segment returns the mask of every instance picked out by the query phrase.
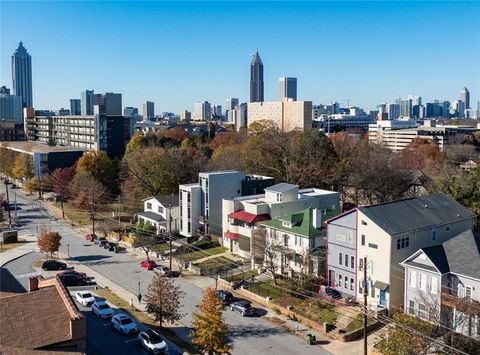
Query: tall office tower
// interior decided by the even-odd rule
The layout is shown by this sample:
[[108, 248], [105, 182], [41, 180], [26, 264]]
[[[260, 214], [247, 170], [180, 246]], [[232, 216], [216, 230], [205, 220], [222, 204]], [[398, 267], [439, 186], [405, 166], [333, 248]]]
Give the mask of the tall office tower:
[[465, 102], [461, 100], [455, 100], [455, 101], [451, 103], [450, 110], [450, 114], [455, 116], [456, 117], [464, 117], [465, 106]]
[[86, 90], [82, 92], [81, 93], [81, 115], [93, 115], [93, 99], [94, 91], [93, 89], [91, 90]]
[[10, 90], [3, 86], [0, 91], [0, 120], [13, 120], [19, 124], [23, 123], [22, 108], [22, 98], [14, 95], [10, 95]]
[[211, 104], [207, 101], [203, 101], [205, 102], [196, 102], [194, 106], [194, 120], [200, 120], [205, 121], [203, 120], [208, 120], [212, 117]]
[[81, 115], [81, 100], [79, 99], [70, 99], [70, 114], [73, 115]]
[[227, 98], [226, 101], [226, 106], [225, 110], [228, 111], [233, 110], [237, 107], [239, 103], [239, 99], [237, 98]]
[[279, 78], [279, 97], [280, 101], [286, 100], [287, 99], [291, 99], [294, 101], [298, 100], [297, 99], [297, 78], [289, 77], [281, 77], [283, 78]]
[[154, 102], [148, 101], [147, 101], [143, 103], [143, 119], [146, 120], [153, 118], [154, 118]]
[[394, 120], [399, 118], [400, 114], [400, 106], [397, 104], [390, 104], [390, 103], [386, 105], [386, 110], [387, 116], [389, 120]]
[[180, 112], [180, 121], [182, 121], [189, 122], [191, 119], [191, 112], [187, 110], [183, 110], [185, 111]]
[[133, 117], [138, 115], [138, 108], [132, 107], [125, 107], [123, 111], [123, 116], [126, 117]]
[[108, 116], [122, 116], [122, 94], [118, 93], [106, 93], [104, 94], [95, 94], [92, 99], [93, 100], [94, 112], [92, 112], [96, 115], [100, 115], [102, 114]]
[[32, 77], [31, 56], [29, 55], [22, 42], [20, 42], [18, 47], [15, 51], [11, 58], [12, 62], [13, 95], [22, 97], [22, 107], [33, 107], [32, 90]]
[[467, 88], [465, 87], [460, 91], [459, 96], [459, 100], [463, 101], [465, 104], [465, 109], [470, 109], [470, 94]]
[[219, 117], [223, 116], [222, 115], [222, 106], [220, 105], [214, 105], [213, 108], [212, 116]]
[[250, 67], [250, 102], [264, 102], [264, 92], [263, 69], [263, 64], [258, 52], [257, 50], [253, 57]]

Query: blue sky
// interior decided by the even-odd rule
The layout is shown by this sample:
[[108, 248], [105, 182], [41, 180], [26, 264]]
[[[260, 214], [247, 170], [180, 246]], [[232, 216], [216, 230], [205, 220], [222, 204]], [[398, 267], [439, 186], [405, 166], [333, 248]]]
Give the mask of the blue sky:
[[461, 88], [467, 85], [475, 103], [480, 97], [480, 2], [395, 1], [377, 2], [285, 2], [226, 2], [165, 2], [91, 1], [9, 2], [0, 0], [0, 37], [1, 63], [0, 84], [12, 87], [10, 57], [19, 41], [23, 41], [33, 60], [34, 103], [36, 108], [53, 108], [68, 107], [70, 98], [80, 97], [80, 91], [93, 88], [97, 92], [122, 92], [124, 105], [140, 107], [143, 100], [154, 100], [156, 112], [192, 109], [195, 101], [204, 100], [223, 105], [226, 97], [238, 97], [245, 102], [249, 94], [249, 70], [250, 56], [257, 47], [265, 65], [265, 100], [276, 100], [278, 95], [278, 78], [282, 76], [297, 76], [299, 99], [311, 100], [316, 104], [338, 100], [371, 109], [381, 102], [392, 101], [399, 96], [420, 95], [426, 99], [456, 99]]

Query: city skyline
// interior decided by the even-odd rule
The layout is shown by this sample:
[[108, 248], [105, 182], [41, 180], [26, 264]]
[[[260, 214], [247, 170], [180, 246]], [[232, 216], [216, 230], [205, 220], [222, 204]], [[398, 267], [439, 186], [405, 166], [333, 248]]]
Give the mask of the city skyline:
[[[476, 108], [480, 70], [478, 48], [480, 32], [474, 19], [480, 14], [480, 4], [473, 2], [451, 3], [331, 3], [281, 3], [268, 2], [255, 5], [256, 12], [247, 16], [252, 5], [247, 3], [86, 3], [73, 3], [67, 6], [57, 3], [32, 3], [27, 6], [2, 1], [1, 24], [1, 84], [12, 88], [9, 58], [22, 40], [32, 56], [33, 87], [36, 109], [68, 107], [71, 98], [80, 98], [80, 92], [92, 88], [97, 92], [122, 92], [124, 106], [140, 107], [147, 98], [154, 102], [158, 112], [192, 110], [194, 102], [207, 100], [215, 104], [222, 104], [227, 97], [239, 97], [241, 103], [248, 101], [249, 91], [248, 81], [250, 57], [257, 47], [265, 63], [265, 101], [275, 101], [278, 97], [278, 78], [288, 76], [299, 78], [298, 99], [324, 104], [337, 101], [371, 109], [383, 102], [394, 102], [395, 98], [411, 95], [422, 96], [424, 102], [436, 99], [454, 101], [464, 85], [471, 91], [470, 106]], [[207, 52], [202, 56], [195, 55], [200, 37], [223, 44], [224, 37], [236, 38], [224, 51], [224, 44], [215, 53]], [[441, 38], [444, 44], [459, 36], [468, 40], [454, 50], [435, 54], [435, 38]], [[144, 28], [140, 21], [148, 12], [152, 18], [157, 14], [165, 16], [174, 30], [166, 26]], [[94, 9], [105, 20], [90, 30], [91, 21], [79, 14], [90, 14]], [[294, 21], [287, 34], [275, 35], [285, 18]], [[57, 15], [59, 23], [47, 24], [41, 20], [46, 13]], [[396, 42], [400, 49], [405, 43], [414, 55], [388, 49]], [[30, 30], [28, 24], [42, 26], [42, 36]], [[339, 28], [334, 19], [341, 15], [345, 29]], [[103, 31], [106, 38], [100, 42], [91, 40]], [[388, 26], [389, 21], [402, 21], [402, 26]], [[429, 20], [443, 15], [441, 25]], [[105, 31], [113, 22], [118, 31]], [[222, 34], [217, 29], [229, 21]], [[152, 47], [149, 55], [144, 55], [146, 46]], [[126, 15], [130, 25], [121, 24]], [[202, 18], [194, 11], [202, 8]], [[57, 30], [63, 24], [67, 24], [62, 32]], [[460, 59], [462, 66], [452, 65]], [[245, 22], [250, 23], [250, 28], [244, 29]], [[231, 16], [238, 16], [238, 21], [232, 21]], [[370, 21], [381, 14], [374, 24]], [[68, 17], [72, 13], [76, 13], [75, 19]], [[133, 24], [137, 31], [129, 32]], [[209, 24], [213, 16], [215, 26]], [[378, 34], [380, 26], [384, 33]]]

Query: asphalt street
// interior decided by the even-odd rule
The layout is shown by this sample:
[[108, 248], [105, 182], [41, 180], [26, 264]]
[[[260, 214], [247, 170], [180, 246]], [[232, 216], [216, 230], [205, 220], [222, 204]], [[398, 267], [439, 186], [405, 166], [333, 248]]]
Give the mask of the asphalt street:
[[[140, 268], [137, 260], [126, 254], [115, 254], [85, 240], [85, 236], [81, 235], [69, 226], [52, 218], [45, 209], [32, 205], [33, 197], [25, 197], [23, 192], [17, 191], [17, 202], [23, 205], [18, 214], [21, 225], [19, 229], [24, 233], [35, 233], [38, 226], [45, 225], [53, 230], [58, 231], [62, 236], [61, 252], [71, 255], [67, 261], [72, 264], [81, 263], [90, 267], [120, 286], [135, 294], [139, 291], [144, 295], [153, 277], [153, 272]], [[306, 345], [304, 340], [297, 337], [259, 317], [244, 317], [227, 309], [224, 313], [225, 322], [229, 325], [229, 338], [234, 345], [233, 354], [330, 354], [317, 346], [313, 347]], [[180, 322], [186, 325], [177, 330], [177, 333], [189, 334], [193, 311], [197, 310], [197, 306], [202, 300], [203, 290], [189, 281], [177, 277], [176, 281], [187, 295], [182, 301], [183, 307], [182, 311], [185, 315]], [[26, 273], [23, 268], [20, 273]], [[3, 184], [0, 189], [4, 189]]]

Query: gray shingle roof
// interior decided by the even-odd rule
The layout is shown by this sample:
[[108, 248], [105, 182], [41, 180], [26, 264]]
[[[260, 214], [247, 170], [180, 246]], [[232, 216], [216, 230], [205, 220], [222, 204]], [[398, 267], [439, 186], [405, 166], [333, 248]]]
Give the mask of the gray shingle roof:
[[411, 198], [393, 202], [357, 208], [390, 235], [394, 235], [415, 230], [432, 227], [438, 225], [451, 223], [464, 219], [473, 218], [476, 216], [465, 207], [445, 194], [438, 193], [415, 198]]
[[422, 248], [422, 250], [442, 274], [448, 272], [462, 275], [474, 278], [480, 280], [480, 243], [479, 239], [475, 237], [471, 230], [467, 230], [440, 245], [430, 247]]
[[147, 218], [151, 220], [153, 220], [157, 222], [162, 222], [166, 221], [162, 216], [158, 214], [151, 211], [148, 211], [144, 212], [140, 212], [139, 215]]
[[179, 206], [179, 195], [177, 194], [172, 194], [170, 195], [165, 195], [153, 196], [156, 200], [160, 202], [163, 206], [167, 208], [170, 206], [175, 207], [175, 206]]

